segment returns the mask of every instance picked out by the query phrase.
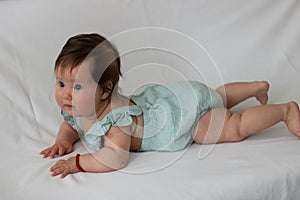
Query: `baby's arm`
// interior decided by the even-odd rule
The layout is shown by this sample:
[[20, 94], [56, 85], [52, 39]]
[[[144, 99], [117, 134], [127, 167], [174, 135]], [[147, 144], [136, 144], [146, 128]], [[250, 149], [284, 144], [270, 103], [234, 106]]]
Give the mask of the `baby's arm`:
[[105, 140], [104, 147], [97, 152], [93, 154], [88, 154], [80, 156], [79, 162], [80, 166], [86, 171], [93, 172], [108, 172], [121, 169], [126, 166], [129, 158], [129, 152], [131, 141], [131, 136], [127, 133], [123, 132], [119, 127], [111, 127], [110, 131], [105, 136]]
[[[129, 151], [131, 142], [131, 138], [130, 134], [124, 132], [118, 127], [111, 127], [109, 131], [105, 136], [105, 140], [104, 147], [97, 152], [92, 154], [86, 154], [79, 157], [79, 164], [84, 171], [91, 172], [108, 172], [121, 169], [126, 166], [129, 158]], [[60, 175], [61, 173], [61, 178], [63, 178], [69, 174], [80, 172], [76, 166], [76, 162], [75, 157], [71, 157], [67, 160], [61, 160], [56, 163], [50, 170], [52, 171], [52, 176]]]
[[64, 121], [61, 125], [56, 139], [55, 144], [51, 147], [44, 150], [39, 153], [43, 155], [44, 158], [50, 156], [50, 158], [54, 158], [56, 154], [59, 154], [61, 156], [72, 152], [73, 148], [72, 147], [73, 145], [79, 138], [77, 131], [73, 129], [73, 127], [66, 121]]

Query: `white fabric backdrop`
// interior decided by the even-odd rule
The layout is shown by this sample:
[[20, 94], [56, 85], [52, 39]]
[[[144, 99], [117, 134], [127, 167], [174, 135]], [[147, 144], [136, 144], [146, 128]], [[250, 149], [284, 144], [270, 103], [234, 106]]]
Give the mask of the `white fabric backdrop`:
[[[199, 152], [210, 151], [210, 146], [193, 145], [187, 151], [171, 153], [158, 153], [132, 154], [130, 163], [123, 171], [104, 174], [81, 173], [69, 176], [63, 180], [50, 177], [49, 169], [59, 158], [52, 160], [40, 158], [39, 151], [53, 144], [61, 118], [54, 97], [54, 82], [53, 65], [58, 52], [69, 37], [79, 33], [97, 32], [109, 38], [121, 52], [124, 76], [121, 82], [122, 91], [127, 94], [150, 82], [167, 82], [180, 79], [195, 79], [203, 81], [213, 88], [225, 82], [236, 81], [267, 80], [271, 84], [270, 103], [281, 103], [292, 99], [300, 103], [300, 55], [300, 0], [255, 0], [251, 1], [233, 0], [189, 0], [142, 1], [134, 0], [51, 0], [13, 0], [0, 2], [0, 103], [1, 107], [0, 118], [1, 127], [0, 154], [0, 199], [80, 199], [84, 198], [105, 199], [249, 199], [300, 199], [298, 187], [300, 180], [300, 142], [280, 124], [240, 143], [230, 144], [218, 144], [204, 159], [199, 159]], [[257, 103], [252, 99], [234, 109], [239, 111]], [[83, 153], [87, 151], [79, 142], [70, 156], [78, 152]]]

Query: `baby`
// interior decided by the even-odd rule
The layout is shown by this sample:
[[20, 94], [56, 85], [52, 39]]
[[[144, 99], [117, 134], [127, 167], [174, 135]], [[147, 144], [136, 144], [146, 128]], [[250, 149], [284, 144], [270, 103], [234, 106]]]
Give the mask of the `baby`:
[[[73, 152], [73, 144], [82, 137], [95, 152], [82, 155], [78, 154], [66, 160], [61, 160], [51, 167], [52, 176], [60, 175], [62, 179], [69, 174], [80, 172], [108, 172], [121, 169], [127, 165], [130, 151], [176, 151], [184, 149], [192, 142], [199, 144], [206, 144], [226, 142], [238, 142], [259, 131], [272, 126], [279, 122], [285, 122], [289, 131], [299, 137], [300, 133], [300, 114], [298, 105], [294, 102], [267, 105], [269, 84], [265, 81], [228, 83], [214, 90], [199, 82], [193, 81], [186, 81], [163, 85], [156, 84], [146, 87], [141, 93], [127, 97], [122, 95], [118, 91], [118, 82], [121, 75], [119, 54], [115, 47], [105, 38], [97, 34], [81, 34], [70, 38], [62, 49], [55, 63], [56, 87], [56, 100], [61, 109], [61, 113], [64, 119], [61, 125], [54, 145], [42, 151], [42, 156], [54, 158], [57, 154], [61, 156]], [[249, 108], [241, 114], [231, 112], [230, 108], [251, 97], [255, 97], [261, 105]]]

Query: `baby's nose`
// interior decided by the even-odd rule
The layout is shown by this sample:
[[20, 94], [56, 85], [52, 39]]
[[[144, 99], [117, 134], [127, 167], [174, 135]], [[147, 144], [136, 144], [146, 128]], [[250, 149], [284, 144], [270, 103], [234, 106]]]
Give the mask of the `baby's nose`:
[[63, 94], [63, 98], [68, 99], [72, 99], [72, 90], [73, 92], [72, 88], [65, 87], [64, 90]]

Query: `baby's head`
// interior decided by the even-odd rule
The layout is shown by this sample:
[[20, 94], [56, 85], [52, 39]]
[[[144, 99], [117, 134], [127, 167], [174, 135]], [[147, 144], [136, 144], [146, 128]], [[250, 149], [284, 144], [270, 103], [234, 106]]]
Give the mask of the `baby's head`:
[[116, 48], [105, 38], [95, 33], [90, 34], [80, 34], [69, 38], [65, 45], [63, 47], [55, 62], [55, 72], [59, 71], [63, 72], [68, 69], [71, 73], [74, 68], [75, 68], [81, 65], [85, 61], [90, 60], [91, 65], [89, 70], [93, 78], [102, 88], [108, 92], [112, 92], [114, 88], [118, 86], [118, 82], [121, 75], [120, 66], [120, 61], [119, 54]]
[[81, 115], [91, 113], [98, 110], [104, 103], [102, 100], [106, 101], [108, 98], [109, 102], [113, 91], [117, 91], [118, 87], [118, 82], [121, 75], [120, 68], [120, 60], [118, 52], [114, 46], [105, 38], [97, 34], [81, 34], [70, 38], [63, 47], [55, 63], [55, 72], [57, 81], [56, 88], [56, 101], [61, 108], [70, 113]]

